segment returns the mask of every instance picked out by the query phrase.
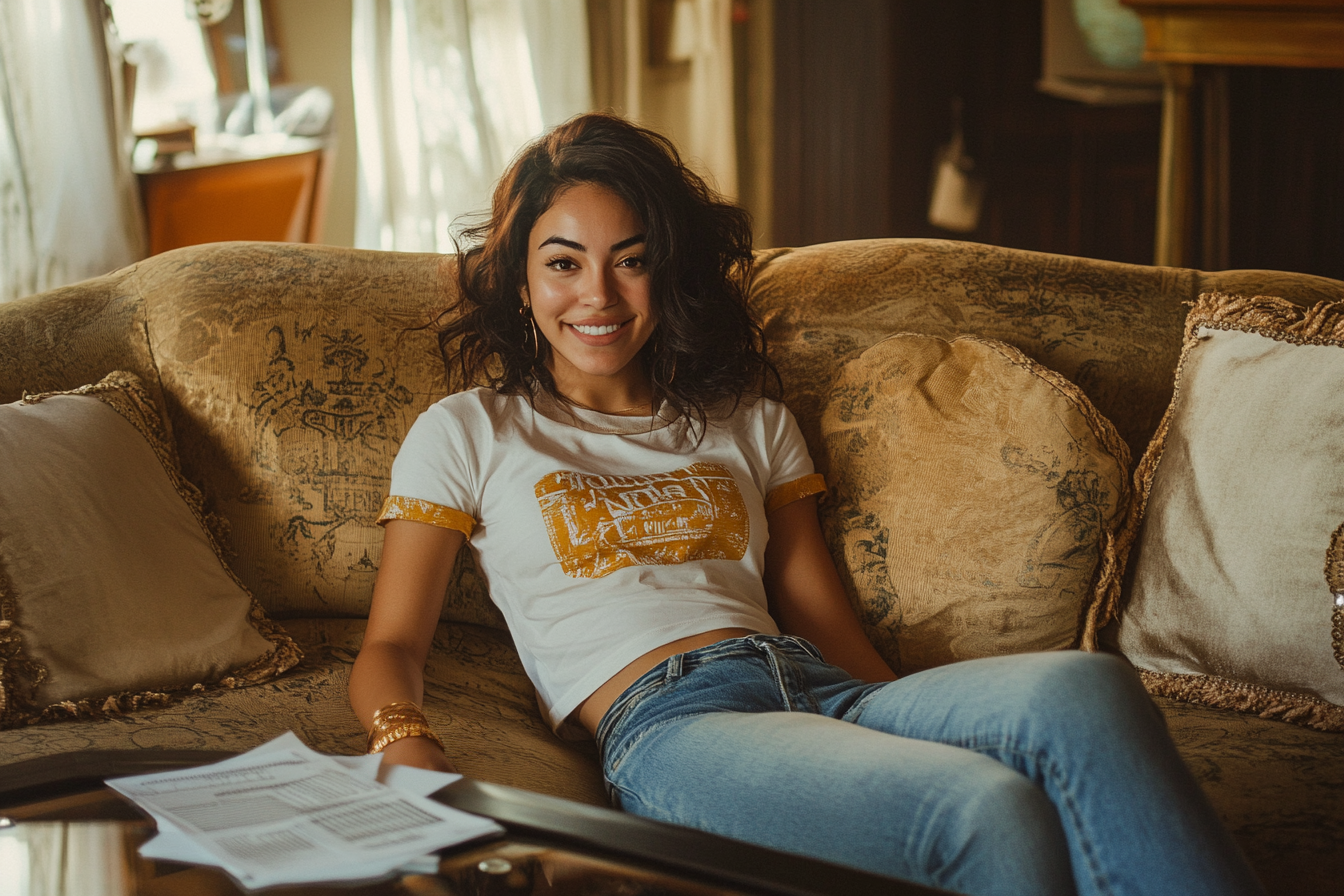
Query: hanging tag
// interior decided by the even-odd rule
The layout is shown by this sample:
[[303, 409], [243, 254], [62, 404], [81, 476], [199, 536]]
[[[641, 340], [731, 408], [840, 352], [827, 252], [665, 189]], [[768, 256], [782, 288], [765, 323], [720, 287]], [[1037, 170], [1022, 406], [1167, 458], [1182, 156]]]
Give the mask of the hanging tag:
[[953, 130], [951, 141], [940, 148], [935, 156], [928, 220], [930, 224], [951, 231], [965, 233], [974, 232], [978, 227], [985, 189], [985, 182], [973, 174], [974, 162], [965, 152], [961, 116], [961, 99], [955, 97], [952, 104]]

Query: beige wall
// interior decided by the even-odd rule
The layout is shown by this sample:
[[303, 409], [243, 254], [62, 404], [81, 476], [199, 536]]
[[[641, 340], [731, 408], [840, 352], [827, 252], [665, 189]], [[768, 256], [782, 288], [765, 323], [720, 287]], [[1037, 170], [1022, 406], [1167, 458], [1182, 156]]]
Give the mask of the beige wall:
[[355, 230], [356, 152], [351, 68], [352, 0], [273, 0], [277, 35], [281, 43], [288, 81], [319, 85], [329, 89], [334, 99], [335, 132], [337, 140], [335, 163], [328, 203], [323, 243], [353, 247]]

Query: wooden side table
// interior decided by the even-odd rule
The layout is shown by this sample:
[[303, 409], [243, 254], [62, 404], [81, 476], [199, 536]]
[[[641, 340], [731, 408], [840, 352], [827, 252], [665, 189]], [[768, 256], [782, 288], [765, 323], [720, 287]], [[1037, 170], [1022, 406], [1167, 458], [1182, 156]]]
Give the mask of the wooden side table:
[[[1145, 59], [1161, 63], [1165, 78], [1154, 264], [1180, 266], [1191, 264], [1191, 250], [1186, 244], [1191, 217], [1193, 165], [1190, 91], [1194, 81], [1194, 65], [1246, 65], [1344, 69], [1344, 0], [1121, 0], [1139, 14], [1145, 30]], [[1205, 221], [1224, 222], [1227, 214], [1228, 149], [1225, 82], [1220, 96], [1207, 103], [1204, 125], [1207, 138], [1202, 164], [1205, 186]], [[1226, 258], [1226, 227], [1219, 228], [1207, 237], [1205, 256], [1215, 261]]]
[[318, 140], [293, 140], [281, 151], [264, 154], [218, 153], [204, 154], [138, 174], [148, 225], [150, 255], [188, 245], [227, 240], [255, 240], [320, 243], [332, 165], [333, 148]]

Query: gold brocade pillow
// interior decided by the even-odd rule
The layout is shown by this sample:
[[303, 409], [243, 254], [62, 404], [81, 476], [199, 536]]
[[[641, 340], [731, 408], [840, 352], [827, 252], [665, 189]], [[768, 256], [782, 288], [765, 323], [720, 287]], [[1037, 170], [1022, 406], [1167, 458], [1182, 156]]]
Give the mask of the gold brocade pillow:
[[212, 687], [235, 687], [265, 681], [293, 666], [302, 657], [297, 647], [266, 615], [224, 563], [220, 547], [203, 514], [200, 493], [181, 476], [174, 451], [149, 395], [133, 375], [117, 371], [96, 384], [69, 392], [38, 395], [0, 407], [0, 727], [79, 716], [95, 716], [166, 703], [175, 694]]
[[1344, 518], [1344, 302], [1321, 303], [1308, 310], [1278, 298], [1202, 295], [1188, 316], [1172, 402], [1136, 473], [1137, 489], [1146, 506], [1133, 564], [1133, 582], [1121, 619], [1117, 643], [1141, 672], [1151, 693], [1288, 720], [1323, 730], [1344, 731], [1344, 599], [1331, 592], [1342, 590], [1340, 545], [1331, 543]]
[[894, 669], [903, 674], [963, 659], [1069, 647], [1095, 649], [1097, 629], [1112, 615], [1129, 538], [1132, 513], [1128, 450], [1112, 426], [1073, 384], [1004, 343], [967, 336], [949, 342], [932, 336], [901, 334], [875, 344], [842, 370], [825, 408], [821, 423], [832, 489], [823, 514], [826, 530], [868, 636]]

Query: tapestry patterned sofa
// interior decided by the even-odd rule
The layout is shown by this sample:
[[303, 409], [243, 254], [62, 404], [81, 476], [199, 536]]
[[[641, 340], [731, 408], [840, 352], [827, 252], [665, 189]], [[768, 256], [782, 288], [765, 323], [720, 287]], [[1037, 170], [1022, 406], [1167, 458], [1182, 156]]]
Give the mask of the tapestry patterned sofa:
[[[1041, 646], [1116, 649], [1142, 642], [1126, 634], [1136, 571], [1157, 549], [1143, 527], [1146, 497], [1158, 497], [1151, 452], [1137, 487], [1130, 480], [1156, 433], [1165, 433], [1188, 311], [1200, 294], [1282, 297], [1300, 308], [1344, 301], [1344, 282], [1270, 271], [1201, 272], [1072, 258], [948, 241], [879, 239], [759, 252], [753, 296], [795, 415], [832, 490], [822, 509], [827, 533], [869, 631], [903, 672], [949, 659]], [[365, 734], [345, 700], [349, 669], [359, 647], [380, 556], [381, 530], [374, 524], [400, 440], [419, 412], [444, 393], [444, 376], [432, 332], [424, 328], [455, 291], [455, 258], [283, 244], [223, 243], [175, 250], [96, 279], [0, 306], [0, 404], [98, 383], [115, 370], [138, 377], [142, 433], [158, 436], [164, 467], [178, 464], [201, 529], [256, 605], [240, 610], [270, 642], [269, 660], [246, 673], [198, 673], [152, 688], [32, 703], [61, 674], [42, 672], [31, 634], [38, 612], [16, 581], [29, 574], [2, 548], [17, 526], [0, 512], [0, 764], [99, 749], [245, 750], [290, 729], [317, 750], [362, 753]], [[1146, 678], [1184, 756], [1273, 894], [1338, 894], [1344, 875], [1344, 740], [1329, 695], [1297, 697], [1264, 685], [1202, 687], [1238, 677], [1237, 669], [1219, 667], [1213, 677], [1158, 670]], [[958, 519], [983, 519], [955, 545], [926, 547], [934, 586], [904, 583], [900, 549], [937, 527], [892, 528], [874, 508], [886, 469], [907, 471], [938, 452], [927, 445], [906, 457], [871, 418], [948, 379], [943, 361], [970, 352], [962, 377], [986, 364], [998, 371], [1009, 403], [1018, 378], [1079, 413], [1060, 450], [1037, 456], [995, 447], [1005, 465], [1029, 470], [1063, 508], [1030, 530], [1012, 595], [976, 566], [987, 536], [1015, 509], [986, 497]], [[598, 805], [605, 802], [592, 743], [560, 740], [547, 729], [498, 614], [465, 552], [442, 612], [427, 673], [426, 712], [464, 774]], [[121, 608], [90, 608], [56, 591], [43, 608], [49, 619], [80, 615], [81, 637], [111, 667], [139, 642], [117, 626]], [[1290, 327], [1285, 345], [1344, 346], [1344, 326], [1262, 301], [1251, 313]], [[0, 407], [0, 453], [12, 429], [49, 401]], [[955, 578], [971, 589], [962, 604], [925, 612]], [[978, 409], [1016, 433], [1029, 410]], [[19, 487], [26, 471], [0, 455], [0, 481]], [[1225, 301], [1193, 339], [1227, 327]], [[961, 483], [962, 495], [995, 494], [987, 482]], [[1084, 470], [1061, 452], [1106, 460]], [[982, 593], [991, 613], [964, 603]], [[1340, 493], [1340, 467], [1324, 492]], [[83, 562], [73, 544], [65, 562]]]

